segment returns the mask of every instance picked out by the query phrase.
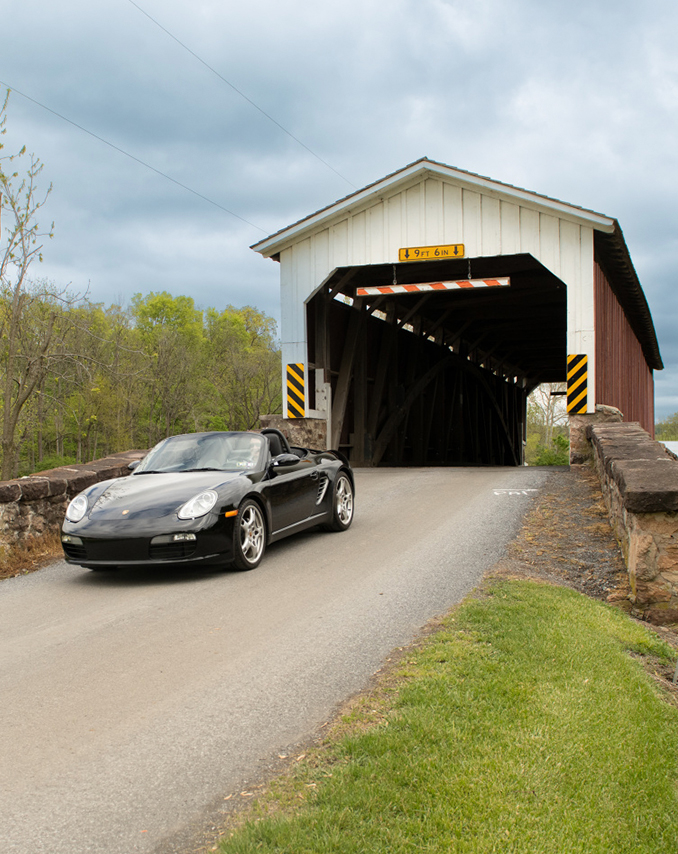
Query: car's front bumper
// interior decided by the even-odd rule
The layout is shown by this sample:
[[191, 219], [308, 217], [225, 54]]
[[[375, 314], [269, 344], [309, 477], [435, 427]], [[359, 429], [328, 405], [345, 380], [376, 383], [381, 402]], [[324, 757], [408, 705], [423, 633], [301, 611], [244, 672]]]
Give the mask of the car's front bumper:
[[62, 531], [62, 545], [66, 561], [72, 564], [95, 567], [179, 564], [223, 564], [232, 561], [232, 524], [222, 518], [215, 525], [192, 532], [182, 531], [156, 534], [152, 536], [120, 537], [111, 537], [109, 531], [102, 531], [100, 535], [90, 529], [86, 535], [75, 530], [78, 526], [66, 523]]

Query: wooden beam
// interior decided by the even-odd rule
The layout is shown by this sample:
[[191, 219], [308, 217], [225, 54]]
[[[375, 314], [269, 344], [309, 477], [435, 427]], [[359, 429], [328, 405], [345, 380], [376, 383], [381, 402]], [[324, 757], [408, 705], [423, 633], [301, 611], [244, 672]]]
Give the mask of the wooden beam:
[[455, 332], [451, 333], [451, 337], [448, 338], [447, 335], [444, 339], [444, 347], [454, 347], [456, 343], [460, 340], [463, 334], [468, 328], [471, 324], [471, 321], [467, 321]]
[[365, 334], [359, 334], [356, 341], [354, 361], [353, 400], [353, 435], [351, 457], [351, 462], [357, 465], [363, 465], [365, 461], [365, 431], [367, 396], [367, 371], [366, 358], [367, 354], [366, 339]]
[[445, 321], [449, 315], [453, 312], [454, 308], [447, 308], [432, 326], [428, 330], [429, 334], [433, 335], [437, 330]]
[[339, 280], [330, 290], [328, 295], [331, 300], [335, 295], [342, 290], [343, 287], [354, 277], [356, 273], [356, 269], [354, 267], [344, 274]]
[[486, 393], [491, 405], [494, 410], [502, 428], [504, 438], [512, 455], [514, 465], [519, 465], [519, 456], [516, 451], [509, 427], [505, 419], [501, 408], [497, 402], [495, 394], [481, 368], [470, 362], [467, 362], [466, 370], [471, 373], [484, 389]]
[[364, 310], [353, 308], [350, 313], [348, 329], [341, 360], [341, 364], [332, 406], [332, 433], [330, 447], [338, 449], [342, 432], [351, 380], [357, 340], [362, 327]]
[[430, 299], [432, 295], [431, 293], [426, 293], [418, 300], [414, 307], [409, 310], [405, 315], [398, 323], [398, 326], [401, 327], [406, 323], [419, 311], [420, 307]]
[[379, 415], [387, 377], [389, 370], [392, 366], [390, 362], [391, 351], [393, 346], [393, 340], [396, 333], [392, 325], [384, 323], [383, 327], [375, 379], [369, 409], [367, 423], [367, 433], [374, 439], [377, 431]]
[[387, 296], [381, 295], [373, 302], [368, 304], [367, 309], [368, 313], [372, 314], [379, 309], [382, 304], [387, 300]]
[[432, 392], [428, 410], [424, 415], [422, 443], [423, 452], [421, 464], [425, 465], [428, 459], [428, 451], [430, 443], [432, 430], [435, 417], [437, 400], [438, 400], [439, 389], [442, 384], [440, 380], [440, 374], [437, 374], [434, 379]]
[[325, 375], [325, 382], [329, 382], [330, 357], [329, 314], [329, 299], [325, 291], [317, 294], [314, 298], [315, 342], [315, 351], [314, 355], [315, 367], [324, 369]]
[[434, 365], [412, 385], [403, 402], [394, 410], [381, 431], [374, 445], [373, 464], [378, 465], [387, 447], [400, 423], [406, 416], [412, 404], [437, 374], [445, 369], [456, 355], [451, 353]]

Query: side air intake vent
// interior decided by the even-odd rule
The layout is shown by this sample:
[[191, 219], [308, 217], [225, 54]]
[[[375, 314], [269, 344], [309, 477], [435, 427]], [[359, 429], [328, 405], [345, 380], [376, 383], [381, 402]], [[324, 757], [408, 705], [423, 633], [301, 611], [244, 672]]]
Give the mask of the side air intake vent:
[[329, 480], [327, 476], [323, 475], [319, 481], [318, 488], [318, 492], [316, 504], [318, 505], [321, 504], [324, 498], [329, 484]]

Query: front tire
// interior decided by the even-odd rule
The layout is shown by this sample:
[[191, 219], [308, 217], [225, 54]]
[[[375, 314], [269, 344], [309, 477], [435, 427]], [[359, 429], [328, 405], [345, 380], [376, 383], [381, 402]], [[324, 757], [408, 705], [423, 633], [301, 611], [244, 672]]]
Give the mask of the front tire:
[[240, 507], [234, 529], [233, 564], [236, 569], [244, 571], [251, 570], [257, 567], [264, 555], [266, 543], [266, 526], [261, 508], [255, 501], [247, 500]]
[[335, 481], [333, 490], [332, 503], [332, 519], [322, 527], [326, 530], [339, 532], [347, 530], [350, 526], [353, 518], [354, 498], [353, 486], [349, 477], [345, 472], [340, 471]]

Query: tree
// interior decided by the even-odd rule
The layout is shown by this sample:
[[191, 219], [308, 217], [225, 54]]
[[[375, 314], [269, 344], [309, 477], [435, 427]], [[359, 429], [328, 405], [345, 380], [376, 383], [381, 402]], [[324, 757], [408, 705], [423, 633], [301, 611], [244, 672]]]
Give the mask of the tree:
[[202, 338], [202, 313], [196, 309], [192, 298], [185, 296], [172, 297], [168, 292], [152, 293], [143, 298], [141, 294], [134, 295], [132, 311], [147, 359], [148, 429], [148, 443], [149, 447], [160, 439], [190, 425], [190, 419], [199, 396], [199, 367]]
[[678, 440], [678, 412], [655, 424], [655, 435], [658, 440], [665, 441], [673, 441]]
[[[4, 239], [0, 253], [0, 337], [2, 349], [0, 355], [4, 376], [2, 387], [2, 462], [1, 479], [8, 479], [16, 475], [18, 466], [17, 430], [22, 411], [46, 373], [48, 359], [57, 328], [57, 320], [60, 314], [59, 294], [43, 285], [34, 285], [27, 276], [34, 260], [42, 260], [42, 238], [52, 236], [53, 225], [45, 232], [40, 231], [37, 215], [51, 192], [51, 185], [42, 196], [36, 187], [43, 165], [35, 155], [28, 155], [24, 146], [17, 154], [0, 156], [0, 219], [4, 228]], [[9, 91], [0, 109], [0, 135], [6, 134], [6, 115]], [[25, 157], [29, 162], [24, 166]]]
[[279, 411], [281, 404], [280, 354], [275, 341], [275, 320], [249, 306], [239, 309], [229, 306], [222, 313], [211, 307], [206, 313], [206, 350], [204, 360], [204, 370], [212, 412], [211, 426], [233, 430], [250, 429], [255, 427], [261, 414]]
[[527, 439], [526, 458], [529, 465], [565, 465], [569, 462], [567, 431], [568, 420], [564, 393], [565, 383], [551, 384], [547, 383], [539, 386], [529, 395], [527, 407]]

